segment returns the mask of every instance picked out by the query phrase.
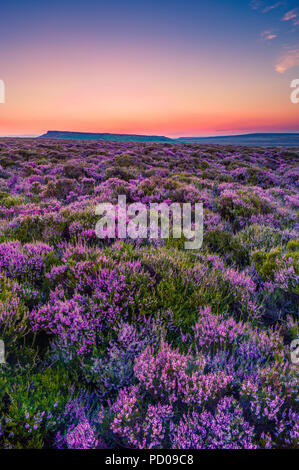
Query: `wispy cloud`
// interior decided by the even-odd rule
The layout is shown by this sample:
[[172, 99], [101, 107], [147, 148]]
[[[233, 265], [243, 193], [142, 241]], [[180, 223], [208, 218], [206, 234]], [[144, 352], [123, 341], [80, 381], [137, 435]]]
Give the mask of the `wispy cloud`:
[[289, 21], [297, 18], [298, 14], [297, 15], [297, 11], [298, 10], [294, 9], [290, 11], [286, 13], [285, 12], [284, 18], [283, 16], [282, 21]]
[[265, 5], [265, 3], [269, 3], [261, 0], [251, 0], [249, 4], [251, 9], [261, 11], [262, 13], [266, 13], [273, 10], [278, 8], [282, 6], [285, 6], [287, 2], [285, 1], [278, 1], [269, 5]]
[[275, 67], [275, 70], [281, 74], [287, 71], [287, 70], [299, 65], [299, 48], [295, 47], [297, 48], [290, 48], [287, 50], [285, 52], [280, 58], [278, 62]]
[[284, 6], [285, 4], [285, 2], [280, 1], [268, 6], [267, 5], [264, 9], [263, 7], [262, 13], [266, 13], [277, 8], [281, 6]]
[[276, 38], [277, 38], [277, 34], [270, 30], [266, 30], [261, 32], [261, 36], [263, 40], [272, 40]]

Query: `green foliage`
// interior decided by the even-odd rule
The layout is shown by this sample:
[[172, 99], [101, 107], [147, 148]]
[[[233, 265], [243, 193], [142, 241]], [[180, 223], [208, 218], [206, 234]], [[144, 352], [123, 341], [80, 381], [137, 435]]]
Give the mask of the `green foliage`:
[[284, 236], [281, 231], [270, 226], [261, 225], [253, 224], [246, 227], [235, 235], [234, 238], [240, 244], [246, 247], [249, 252], [252, 252], [258, 250], [268, 251], [272, 248], [284, 244], [286, 240]]
[[24, 203], [24, 199], [23, 198], [19, 196], [6, 195], [2, 197], [0, 201], [0, 205], [2, 205], [8, 208], [15, 207], [13, 206], [18, 206]]
[[38, 372], [27, 366], [14, 368], [7, 364], [0, 367], [0, 422], [1, 426], [0, 441], [0, 447], [17, 449], [22, 448], [41, 448], [45, 446], [59, 426], [59, 416], [62, 412], [67, 401], [70, 397], [73, 391], [69, 375], [66, 369], [57, 367], [47, 368]]
[[286, 249], [289, 254], [294, 253], [298, 253], [299, 251], [299, 241], [295, 240], [290, 240], [287, 244]]
[[233, 238], [231, 234], [217, 229], [209, 232], [204, 236], [204, 242], [210, 250], [211, 252], [219, 254], [226, 257], [226, 259], [234, 264], [239, 267], [243, 267], [249, 264], [249, 252], [247, 246], [241, 244], [239, 240], [235, 238]]
[[28, 333], [28, 309], [25, 305], [24, 301], [17, 296], [13, 287], [13, 283], [2, 275], [0, 277], [0, 338], [7, 344], [9, 344], [9, 350], [8, 352], [13, 353], [18, 346], [18, 341]]
[[9, 231], [10, 238], [13, 239], [18, 240], [24, 243], [43, 239], [42, 235], [45, 224], [44, 220], [39, 216], [31, 216], [27, 215], [27, 216], [20, 218], [15, 219], [13, 224], [10, 224]]
[[274, 280], [274, 274], [276, 269], [277, 263], [277, 258], [279, 258], [282, 252], [282, 248], [279, 247], [271, 249], [268, 253], [261, 251], [254, 252], [252, 256], [257, 271], [264, 280]]
[[276, 272], [282, 265], [286, 267], [289, 266], [293, 266], [295, 274], [299, 274], [299, 262], [298, 241], [290, 241], [287, 245], [285, 250], [281, 247], [272, 248], [269, 252], [261, 251], [257, 251], [252, 254], [252, 258], [255, 265], [257, 271], [264, 280], [269, 280], [273, 281]]
[[136, 160], [132, 155], [126, 154], [117, 154], [114, 159], [114, 164], [115, 162], [116, 166], [122, 166], [126, 167], [130, 166], [134, 164]]

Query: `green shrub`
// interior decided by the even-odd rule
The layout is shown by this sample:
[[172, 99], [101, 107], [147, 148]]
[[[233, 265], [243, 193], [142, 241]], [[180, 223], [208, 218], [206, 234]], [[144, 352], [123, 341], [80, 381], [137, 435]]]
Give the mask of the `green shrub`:
[[249, 264], [249, 253], [248, 248], [244, 245], [237, 239], [232, 237], [231, 233], [225, 232], [217, 229], [209, 232], [204, 236], [204, 245], [208, 245], [207, 246], [211, 252], [219, 254], [225, 257], [227, 261], [232, 263], [239, 267], [243, 267]]
[[234, 236], [234, 239], [238, 241], [241, 245], [245, 245], [248, 251], [252, 252], [257, 250], [261, 250], [268, 251], [272, 248], [284, 244], [287, 239], [280, 230], [273, 228], [275, 227], [253, 224], [248, 226]]
[[24, 202], [23, 198], [21, 196], [17, 196], [7, 195], [3, 197], [2, 196], [0, 203], [2, 205], [8, 208], [9, 208], [23, 204]]
[[0, 447], [17, 449], [22, 448], [32, 448], [36, 449], [50, 446], [55, 433], [61, 425], [59, 419], [64, 409], [66, 403], [70, 397], [73, 389], [71, 383], [69, 375], [66, 369], [57, 367], [47, 368], [39, 372], [34, 372], [29, 367], [20, 368], [14, 368], [7, 364], [0, 367], [0, 423], [1, 427], [0, 438]]
[[282, 252], [282, 247], [278, 247], [274, 248], [267, 253], [260, 251], [254, 252], [252, 256], [257, 271], [264, 280], [274, 280], [274, 273], [276, 269], [277, 263], [277, 258], [279, 258]]

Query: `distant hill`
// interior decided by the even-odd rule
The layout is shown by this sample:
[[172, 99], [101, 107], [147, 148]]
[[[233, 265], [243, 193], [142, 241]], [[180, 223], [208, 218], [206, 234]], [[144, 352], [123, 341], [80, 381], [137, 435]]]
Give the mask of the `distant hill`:
[[133, 142], [156, 142], [189, 143], [210, 144], [252, 146], [271, 146], [275, 147], [279, 146], [290, 147], [299, 147], [299, 133], [257, 133], [237, 135], [233, 135], [206, 137], [182, 137], [174, 139], [163, 136], [142, 135], [134, 134], [93, 133], [62, 131], [49, 131], [38, 138], [59, 139], [88, 140], [132, 141]]
[[171, 142], [174, 140], [163, 136], [140, 135], [130, 134], [123, 134], [101, 133], [90, 133], [80, 132], [58, 131], [48, 131], [47, 133], [40, 136], [39, 138], [65, 139], [84, 140], [99, 140], [122, 141], [145, 142]]
[[190, 143], [215, 144], [228, 145], [260, 146], [276, 146], [299, 147], [299, 133], [252, 133], [254, 134], [232, 135], [223, 136], [207, 137], [182, 137], [176, 140], [181, 142]]

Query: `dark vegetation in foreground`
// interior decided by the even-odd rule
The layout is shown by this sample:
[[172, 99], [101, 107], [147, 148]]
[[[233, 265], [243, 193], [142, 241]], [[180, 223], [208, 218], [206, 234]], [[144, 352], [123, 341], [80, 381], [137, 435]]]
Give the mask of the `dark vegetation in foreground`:
[[[97, 448], [109, 447], [154, 448], [225, 448], [296, 447], [298, 443], [298, 367], [290, 361], [290, 342], [298, 336], [298, 152], [289, 150], [165, 143], [155, 144], [141, 143], [3, 139], [0, 143], [0, 337], [5, 342], [6, 364], [0, 364], [0, 448]], [[117, 202], [118, 194], [125, 194], [128, 202], [204, 202], [204, 241], [200, 251], [184, 250], [184, 240], [97, 240], [94, 229], [97, 220], [93, 208], [100, 202]]]

